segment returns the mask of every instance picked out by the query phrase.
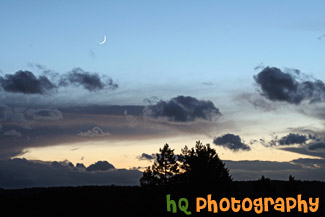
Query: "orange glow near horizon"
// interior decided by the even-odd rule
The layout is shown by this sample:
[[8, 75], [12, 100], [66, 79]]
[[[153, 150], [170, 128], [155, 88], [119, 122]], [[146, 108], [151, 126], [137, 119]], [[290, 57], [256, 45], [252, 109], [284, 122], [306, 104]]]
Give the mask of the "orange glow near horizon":
[[[175, 137], [163, 140], [161, 139], [155, 139], [131, 142], [132, 141], [119, 141], [111, 142], [103, 141], [89, 142], [70, 144], [64, 144], [50, 147], [30, 148], [26, 150], [28, 152], [16, 157], [25, 158], [29, 160], [54, 161], [62, 161], [67, 160], [75, 164], [78, 163], [82, 163], [87, 166], [101, 160], [105, 160], [112, 164], [117, 168], [122, 168], [129, 169], [135, 167], [143, 167], [151, 165], [153, 162], [142, 160], [141, 162], [137, 157], [144, 153], [150, 154], [154, 153], [158, 153], [160, 148], [167, 142], [173, 150], [174, 148], [176, 154], [180, 153], [182, 148], [186, 145], [190, 148], [194, 146], [196, 141], [195, 138], [187, 137], [185, 140], [184, 137]], [[316, 158], [313, 157], [272, 148], [265, 147], [259, 144], [253, 145], [251, 151], [243, 151], [233, 152], [222, 147], [219, 147], [212, 144], [212, 147], [216, 149], [219, 156], [222, 160], [235, 160], [233, 161], [246, 160], [277, 161], [282, 162], [290, 161], [299, 158]], [[206, 138], [200, 141], [204, 144], [211, 143], [209, 138]]]

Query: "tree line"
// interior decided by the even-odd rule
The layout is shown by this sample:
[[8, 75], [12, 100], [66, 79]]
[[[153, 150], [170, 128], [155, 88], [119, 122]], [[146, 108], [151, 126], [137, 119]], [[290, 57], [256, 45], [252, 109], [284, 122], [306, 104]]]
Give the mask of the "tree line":
[[190, 149], [186, 146], [181, 150], [181, 154], [177, 156], [174, 152], [174, 149], [171, 149], [168, 144], [165, 144], [156, 155], [156, 159], [153, 165], [148, 167], [143, 173], [143, 175], [140, 180], [141, 186], [164, 186], [178, 184], [199, 185], [203, 184], [207, 186], [218, 184], [228, 184], [232, 182], [232, 179], [229, 173], [229, 170], [221, 160], [218, 155], [215, 149], [211, 148], [209, 144], [204, 145], [199, 141], [197, 141], [195, 147]]

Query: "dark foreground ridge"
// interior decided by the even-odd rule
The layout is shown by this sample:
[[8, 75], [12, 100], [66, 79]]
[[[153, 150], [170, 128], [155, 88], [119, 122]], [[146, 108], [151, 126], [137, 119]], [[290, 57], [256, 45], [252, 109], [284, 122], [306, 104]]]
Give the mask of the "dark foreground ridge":
[[[257, 181], [234, 181], [230, 184], [212, 187], [200, 186], [188, 186], [182, 185], [146, 187], [132, 186], [125, 187], [117, 186], [99, 186], [65, 187], [36, 188], [8, 190], [0, 189], [0, 207], [2, 213], [11, 213], [13, 217], [22, 214], [40, 214], [44, 216], [52, 215], [61, 216], [72, 214], [75, 216], [79, 214], [88, 214], [92, 216], [166, 216], [275, 216], [325, 216], [325, 182], [311, 181], [296, 181], [293, 183], [289, 181], [264, 180], [262, 179]], [[316, 213], [309, 212], [307, 213], [298, 212], [297, 208], [292, 209], [290, 213], [276, 211], [271, 207], [269, 211], [258, 214], [254, 213], [254, 208], [249, 212], [240, 211], [236, 213], [231, 210], [225, 212], [219, 211], [218, 213], [208, 212], [208, 209], [202, 209], [200, 213], [196, 212], [196, 198], [201, 197], [206, 199], [210, 193], [214, 200], [218, 201], [222, 198], [229, 198], [234, 197], [239, 200], [240, 199], [249, 198], [253, 200], [260, 197], [272, 197], [274, 200], [279, 197], [285, 198], [290, 197], [296, 198], [300, 193], [307, 202], [309, 197], [315, 198], [319, 198], [319, 207]], [[167, 208], [166, 197], [169, 193], [171, 199], [176, 201], [177, 207], [177, 213], [167, 212]], [[180, 198], [186, 198], [188, 201], [188, 211], [191, 211], [191, 215], [187, 215], [179, 209], [178, 202]]]

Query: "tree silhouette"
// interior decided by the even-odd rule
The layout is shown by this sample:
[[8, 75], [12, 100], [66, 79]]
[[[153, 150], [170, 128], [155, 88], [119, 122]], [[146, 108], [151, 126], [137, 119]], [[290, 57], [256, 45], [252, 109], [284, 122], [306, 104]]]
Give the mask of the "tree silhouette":
[[274, 192], [275, 189], [274, 184], [273, 186], [270, 178], [266, 178], [263, 174], [260, 179], [259, 179], [255, 182], [254, 183], [254, 191], [259, 192], [257, 193], [268, 194]]
[[289, 183], [295, 183], [296, 181], [294, 176], [290, 175], [289, 176]]
[[291, 175], [289, 175], [289, 179], [287, 183], [286, 182], [286, 187], [285, 191], [290, 194], [294, 194], [298, 192], [300, 188], [300, 181], [295, 179], [295, 177]]
[[224, 163], [220, 159], [215, 149], [211, 148], [209, 144], [204, 145], [199, 141], [197, 141], [195, 147], [190, 149], [186, 146], [182, 150], [181, 160], [182, 162], [181, 168], [183, 172], [182, 177], [182, 182], [185, 183], [197, 185], [197, 184], [212, 185], [223, 183], [229, 183], [233, 180], [229, 174], [229, 169], [226, 168]]
[[160, 153], [161, 154], [156, 154], [156, 160], [152, 166], [152, 168], [149, 167], [144, 171], [143, 176], [140, 180], [140, 182], [141, 186], [152, 185], [168, 185], [168, 184], [173, 182], [173, 178], [179, 173], [179, 163], [177, 162], [176, 157], [174, 153], [174, 149], [171, 149], [168, 144], [165, 144], [163, 148], [159, 149]]
[[232, 180], [228, 170], [220, 159], [214, 148], [211, 148], [209, 144], [204, 145], [199, 141], [197, 141], [195, 147], [190, 149], [186, 146], [182, 149], [182, 153], [180, 156], [176, 156], [173, 150], [169, 148], [168, 144], [165, 144], [163, 148], [159, 150], [161, 154], [156, 154], [157, 158], [151, 169], [149, 166], [143, 173], [143, 175], [140, 181], [141, 186], [156, 185], [181, 184], [197, 185], [198, 184], [209, 186], [224, 183], [230, 183]]
[[150, 186], [157, 185], [158, 183], [158, 178], [154, 177], [153, 174], [152, 170], [151, 170], [150, 166], [143, 172], [143, 176], [140, 179], [140, 185], [143, 186]]

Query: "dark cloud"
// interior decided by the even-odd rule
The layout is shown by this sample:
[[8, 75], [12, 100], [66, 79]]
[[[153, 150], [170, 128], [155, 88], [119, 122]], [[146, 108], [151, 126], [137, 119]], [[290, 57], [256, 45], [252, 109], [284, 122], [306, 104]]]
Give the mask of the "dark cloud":
[[118, 84], [117, 84], [109, 77], [105, 76], [101, 76], [97, 73], [88, 72], [80, 68], [73, 68], [70, 72], [62, 74], [61, 75], [58, 73], [48, 69], [44, 66], [39, 64], [34, 64], [30, 63], [29, 66], [37, 70], [37, 71], [41, 71], [41, 75], [37, 77], [33, 72], [20, 70], [13, 74], [7, 74], [3, 76], [0, 75], [0, 86], [3, 90], [7, 92], [27, 94], [45, 94], [57, 89], [63, 86], [80, 86], [90, 91], [96, 91], [104, 89], [109, 89], [113, 90], [118, 88]]
[[308, 136], [297, 134], [291, 133], [288, 135], [283, 137], [278, 141], [280, 145], [284, 145], [299, 144], [305, 144], [308, 139]]
[[156, 155], [155, 154], [151, 154], [150, 156], [150, 154], [142, 153], [141, 155], [137, 157], [139, 160], [146, 160], [150, 161], [155, 159]]
[[298, 84], [292, 76], [283, 72], [279, 69], [274, 67], [265, 67], [258, 75], [254, 76], [255, 81], [260, 85], [261, 91], [262, 94], [271, 100], [287, 101], [288, 102], [297, 104], [300, 103], [303, 98], [299, 95], [297, 95], [298, 88]]
[[[85, 171], [84, 167], [80, 164], [75, 167], [68, 161], [60, 162], [55, 162], [31, 161], [24, 159], [14, 159], [10, 160], [4, 160], [0, 161], [0, 188], [21, 188], [40, 187], [63, 186], [105, 185], [139, 185], [139, 180], [143, 173], [134, 168], [132, 170], [118, 169], [112, 169], [104, 171], [97, 171], [89, 172]], [[287, 162], [259, 161], [236, 161], [224, 160], [226, 167], [230, 169], [230, 173], [234, 180], [254, 180], [258, 179], [263, 175], [272, 179], [283, 180], [288, 180], [288, 177], [291, 173], [296, 179], [303, 180], [325, 180], [325, 159], [314, 159], [302, 158]]]
[[76, 166], [77, 169], [87, 170], [86, 169], [85, 165], [81, 163], [77, 163]]
[[300, 159], [296, 159], [292, 161], [291, 162], [295, 164], [303, 166], [305, 168], [317, 168], [324, 167], [325, 169], [325, 160], [323, 159], [318, 159], [302, 158], [298, 158]]
[[104, 115], [117, 115], [124, 116], [126, 110], [128, 115], [141, 116], [142, 116], [144, 108], [146, 107], [142, 106], [134, 106], [106, 105], [87, 105], [85, 106], [72, 106], [59, 108], [59, 110], [63, 112], [64, 113], [71, 113], [81, 115], [91, 114]]
[[55, 168], [59, 169], [66, 168], [74, 168], [74, 165], [70, 162], [66, 160], [65, 161], [59, 162], [55, 161], [51, 162], [52, 167]]
[[267, 171], [286, 170], [298, 170], [302, 169], [301, 165], [298, 165], [291, 162], [286, 162], [266, 161], [255, 160], [251, 161], [247, 160], [238, 161], [224, 160], [224, 162], [230, 169], [235, 170], [255, 171]]
[[34, 122], [35, 121], [26, 119], [24, 112], [23, 112], [12, 110], [12, 111], [11, 115], [7, 118], [7, 121], [9, 121], [14, 125], [27, 129], [31, 129]]
[[230, 173], [234, 180], [254, 180], [258, 179], [263, 175], [272, 179], [281, 180], [288, 180], [289, 175], [293, 175], [296, 179], [303, 180], [316, 180], [325, 181], [325, 159], [315, 159], [301, 158], [288, 162], [262, 161], [236, 161], [224, 160], [225, 165], [230, 169]]
[[8, 119], [8, 118], [12, 113], [12, 111], [10, 107], [6, 105], [0, 105], [0, 121], [4, 121]]
[[310, 103], [321, 102], [325, 102], [325, 85], [322, 81], [318, 80], [306, 80], [301, 74], [298, 70], [290, 70], [294, 72], [287, 73], [275, 67], [266, 67], [258, 74], [254, 78], [257, 84], [259, 85], [261, 94], [270, 100], [275, 101], [282, 101], [287, 102], [293, 104], [299, 104], [305, 100]]
[[5, 121], [5, 126], [8, 125], [13, 125], [27, 129], [31, 129], [35, 125], [36, 121], [40, 121], [42, 120], [46, 121], [57, 120], [63, 119], [62, 113], [57, 109], [48, 108], [36, 109], [18, 108], [12, 107], [5, 105], [0, 105], [0, 121]]
[[29, 94], [43, 94], [47, 92], [56, 88], [56, 85], [51, 82], [46, 76], [42, 76], [36, 77], [32, 72], [28, 71], [18, 71], [14, 74], [7, 74], [4, 76], [0, 76], [0, 84], [3, 89], [4, 90], [8, 92], [18, 93]]
[[86, 171], [105, 171], [113, 169], [115, 169], [115, 167], [111, 164], [106, 161], [99, 161], [95, 163], [90, 165], [90, 166], [86, 168]]
[[276, 146], [282, 146], [295, 145], [299, 145], [304, 148], [306, 147], [307, 143], [310, 144], [321, 140], [323, 139], [317, 136], [319, 135], [308, 133], [308, 131], [303, 132], [302, 130], [302, 133], [307, 133], [305, 134], [293, 133], [289, 133], [289, 134], [280, 138], [279, 139], [277, 135], [273, 135], [273, 139], [269, 141], [263, 140], [265, 139], [260, 139], [259, 142], [263, 145], [267, 147]]
[[62, 115], [62, 114], [59, 110], [55, 109], [31, 109], [27, 111], [27, 114], [31, 116], [35, 120], [58, 120], [63, 118]]
[[21, 188], [40, 187], [63, 186], [73, 186], [96, 185], [139, 185], [139, 180], [143, 173], [137, 170], [116, 169], [112, 169], [104, 171], [96, 171], [88, 172], [81, 168], [82, 166], [73, 167], [73, 165], [69, 162], [56, 162], [30, 161], [23, 159], [14, 159], [10, 160], [0, 160], [0, 188]]
[[323, 158], [325, 159], [325, 152], [318, 152], [317, 149], [316, 149], [312, 151], [307, 149], [307, 147], [287, 147], [285, 148], [281, 148], [281, 150], [287, 151], [291, 152], [305, 155], [314, 157], [318, 157]]
[[199, 100], [193, 97], [187, 96], [179, 96], [167, 101], [162, 100], [158, 102], [154, 105], [150, 105], [145, 107], [145, 115], [154, 118], [167, 118], [168, 121], [175, 122], [189, 122], [194, 121], [197, 119], [202, 119], [210, 121], [221, 116], [219, 109], [215, 107], [215, 105], [210, 101]]
[[96, 73], [92, 73], [82, 70], [84, 69], [78, 68], [74, 68], [74, 69], [66, 74], [66, 75], [62, 76], [60, 83], [61, 86], [67, 86], [68, 84], [72, 85], [81, 86], [90, 91], [95, 91], [100, 90], [105, 88], [114, 89], [118, 88], [118, 86], [116, 83], [115, 84], [111, 78], [105, 78], [98, 76], [100, 75]]
[[247, 151], [251, 150], [250, 147], [242, 142], [240, 137], [236, 135], [232, 134], [225, 134], [225, 135], [218, 137], [214, 139], [213, 143], [218, 146], [222, 146], [231, 150], [236, 151], [243, 150]]
[[[0, 159], [7, 159], [22, 154], [27, 151], [32, 147], [49, 147], [62, 144], [72, 144], [81, 143], [89, 141], [101, 141], [112, 142], [121, 140], [128, 141], [136, 141], [174, 136], [182, 135], [206, 135], [211, 136], [211, 132], [224, 127], [225, 126], [221, 121], [218, 125], [214, 122], [208, 121], [196, 121], [189, 124], [175, 124], [174, 122], [162, 121], [150, 118], [143, 117], [143, 112], [144, 106], [111, 106], [107, 105], [81, 106], [70, 106], [54, 108], [38, 108], [38, 104], [32, 105], [27, 104], [25, 108], [19, 108], [15, 106], [0, 106], [0, 117], [2, 128], [0, 132]], [[4, 136], [3, 133], [13, 129], [22, 134], [22, 137], [12, 136]]]
[[320, 143], [315, 143], [310, 145], [308, 148], [308, 150], [312, 150], [310, 151], [321, 149], [325, 150], [325, 143], [323, 142], [318, 142]]

